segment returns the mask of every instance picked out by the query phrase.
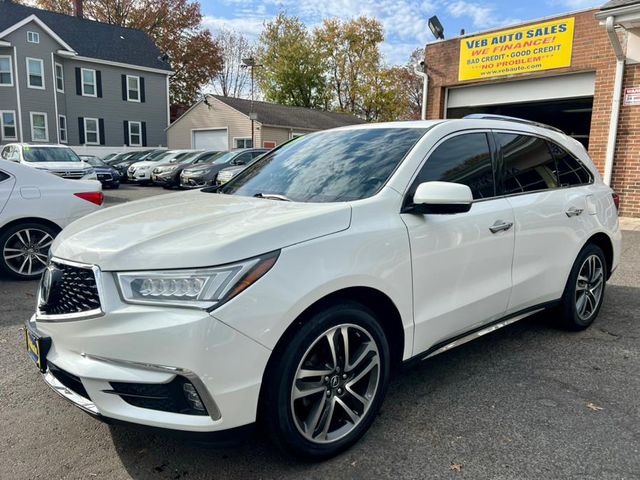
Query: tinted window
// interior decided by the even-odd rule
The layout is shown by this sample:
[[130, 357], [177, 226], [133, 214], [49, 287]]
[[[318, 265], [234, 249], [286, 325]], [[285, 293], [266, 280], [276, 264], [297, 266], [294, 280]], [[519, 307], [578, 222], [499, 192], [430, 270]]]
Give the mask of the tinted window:
[[592, 177], [589, 171], [579, 161], [558, 145], [551, 142], [549, 142], [549, 146], [556, 159], [557, 167], [557, 173], [560, 186], [565, 186], [582, 185], [590, 183], [592, 181]]
[[498, 143], [502, 150], [504, 169], [504, 186], [506, 194], [538, 191], [558, 187], [555, 162], [545, 140], [532, 136], [498, 133], [496, 137]]
[[251, 196], [261, 193], [283, 195], [295, 201], [330, 202], [358, 200], [372, 196], [381, 188], [408, 152], [425, 133], [427, 129], [401, 128], [365, 128], [349, 130], [336, 130], [313, 133], [293, 140], [259, 158], [229, 183], [219, 190], [223, 193]]
[[486, 133], [470, 133], [456, 136], [445, 141], [438, 146], [428, 158], [412, 187], [411, 196], [415, 192], [415, 188], [421, 183], [431, 181], [442, 181], [460, 183], [469, 186], [473, 194], [473, 199], [489, 198], [495, 196], [494, 179], [490, 150]]
[[11, 177], [6, 173], [2, 171], [0, 171], [0, 183], [6, 180], [7, 179]]

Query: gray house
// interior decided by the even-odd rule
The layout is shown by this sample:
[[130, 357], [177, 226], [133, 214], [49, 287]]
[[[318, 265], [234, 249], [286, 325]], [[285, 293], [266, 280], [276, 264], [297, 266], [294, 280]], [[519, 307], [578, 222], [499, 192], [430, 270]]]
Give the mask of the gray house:
[[15, 142], [60, 143], [74, 145], [134, 147], [166, 145], [166, 129], [169, 123], [169, 83], [170, 67], [152, 40], [142, 31], [105, 24], [81, 18], [81, 7], [77, 16], [70, 16], [19, 5], [7, 0], [0, 0], [0, 144]]

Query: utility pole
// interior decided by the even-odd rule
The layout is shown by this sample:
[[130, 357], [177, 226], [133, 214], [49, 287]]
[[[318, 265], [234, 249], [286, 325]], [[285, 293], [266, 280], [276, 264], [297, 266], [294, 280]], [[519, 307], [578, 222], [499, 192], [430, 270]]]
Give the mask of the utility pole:
[[251, 134], [252, 148], [255, 148], [255, 132], [254, 125], [257, 118], [257, 114], [253, 111], [254, 103], [254, 71], [256, 67], [262, 67], [262, 64], [257, 64], [255, 58], [253, 56], [246, 58], [242, 59], [243, 64], [242, 67], [251, 69], [251, 95], [250, 112], [249, 117], [251, 121]]

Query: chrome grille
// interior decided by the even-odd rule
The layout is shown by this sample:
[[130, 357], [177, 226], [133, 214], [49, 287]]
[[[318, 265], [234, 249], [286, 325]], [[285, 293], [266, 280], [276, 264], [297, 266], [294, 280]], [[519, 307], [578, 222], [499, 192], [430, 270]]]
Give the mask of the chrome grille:
[[82, 170], [52, 170], [51, 173], [52, 173], [63, 178], [72, 179], [79, 179], [83, 177], [87, 172]]
[[52, 261], [46, 269], [41, 282], [39, 304], [38, 308], [40, 314], [48, 315], [59, 315], [80, 314], [91, 312], [100, 311], [101, 307], [95, 272], [91, 267], [83, 267]]

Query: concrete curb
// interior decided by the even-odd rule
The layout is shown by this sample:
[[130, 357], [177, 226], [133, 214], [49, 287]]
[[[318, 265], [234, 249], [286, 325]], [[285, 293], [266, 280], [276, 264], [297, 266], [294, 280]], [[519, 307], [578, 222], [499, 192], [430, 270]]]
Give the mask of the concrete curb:
[[619, 220], [621, 229], [624, 230], [636, 231], [640, 231], [640, 218], [626, 217], [620, 217]]

